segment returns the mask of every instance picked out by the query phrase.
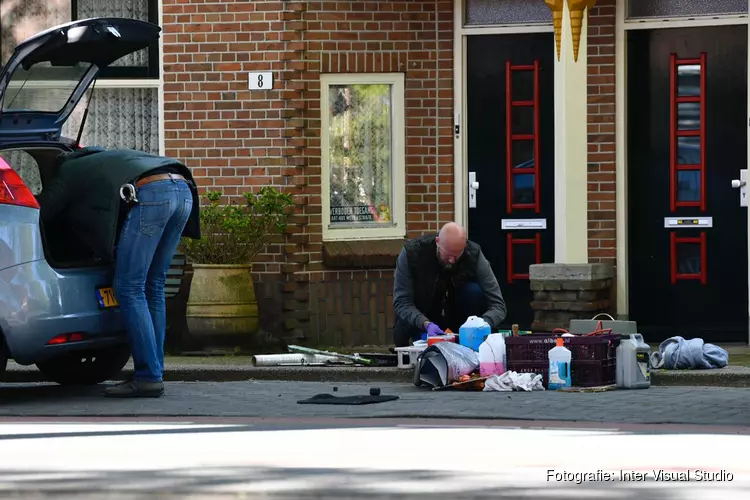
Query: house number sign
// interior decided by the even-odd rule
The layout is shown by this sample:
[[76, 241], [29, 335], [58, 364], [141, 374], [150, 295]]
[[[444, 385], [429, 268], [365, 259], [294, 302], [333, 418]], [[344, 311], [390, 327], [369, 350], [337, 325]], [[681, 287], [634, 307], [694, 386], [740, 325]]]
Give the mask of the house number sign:
[[249, 72], [249, 90], [268, 90], [273, 89], [273, 72]]

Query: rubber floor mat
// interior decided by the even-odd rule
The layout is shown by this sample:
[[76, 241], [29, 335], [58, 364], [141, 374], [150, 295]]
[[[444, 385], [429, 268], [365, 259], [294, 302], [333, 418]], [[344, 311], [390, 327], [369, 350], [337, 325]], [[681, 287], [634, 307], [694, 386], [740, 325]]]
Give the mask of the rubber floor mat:
[[351, 396], [335, 396], [328, 394], [319, 394], [308, 399], [298, 401], [298, 404], [317, 404], [340, 405], [358, 405], [373, 404], [391, 401], [398, 400], [399, 396], [393, 396], [381, 395], [375, 396], [371, 395]]

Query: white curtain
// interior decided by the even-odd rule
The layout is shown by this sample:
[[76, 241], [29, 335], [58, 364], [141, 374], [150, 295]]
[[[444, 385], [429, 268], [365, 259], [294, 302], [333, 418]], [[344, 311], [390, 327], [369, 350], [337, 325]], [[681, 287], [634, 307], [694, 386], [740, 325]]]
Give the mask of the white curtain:
[[[108, 149], [119, 148], [134, 149], [159, 154], [159, 113], [157, 88], [106, 88], [98, 87], [94, 89], [88, 116], [85, 123], [81, 143], [85, 146], [100, 146]], [[63, 136], [73, 138], [77, 137], [87, 100], [83, 99], [79, 104], [63, 128]]]

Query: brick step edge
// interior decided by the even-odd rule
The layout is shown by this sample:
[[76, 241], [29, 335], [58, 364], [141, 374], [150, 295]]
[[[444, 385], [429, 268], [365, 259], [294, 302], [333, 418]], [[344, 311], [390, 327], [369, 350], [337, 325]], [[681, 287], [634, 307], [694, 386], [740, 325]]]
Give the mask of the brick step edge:
[[[166, 368], [164, 376], [165, 381], [198, 382], [263, 381], [293, 381], [361, 383], [378, 382], [412, 383], [413, 371], [387, 367], [271, 367], [227, 366], [195, 365]], [[750, 368], [740, 367], [732, 367], [724, 369], [687, 371], [655, 370], [652, 374], [652, 386], [689, 386], [750, 387]], [[31, 368], [10, 369], [3, 375], [1, 383], [29, 383], [46, 382], [39, 370]], [[123, 380], [132, 374], [132, 370], [126, 369], [115, 380]]]

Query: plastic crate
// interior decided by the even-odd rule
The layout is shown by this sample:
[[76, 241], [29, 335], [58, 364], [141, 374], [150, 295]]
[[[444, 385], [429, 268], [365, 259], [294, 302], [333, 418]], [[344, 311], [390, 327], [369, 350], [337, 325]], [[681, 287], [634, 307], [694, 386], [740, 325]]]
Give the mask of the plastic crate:
[[397, 367], [400, 369], [410, 369], [415, 367], [419, 356], [427, 347], [427, 345], [422, 346], [412, 346], [395, 348], [397, 356]]
[[[615, 384], [616, 380], [616, 350], [620, 342], [620, 334], [607, 334], [603, 335], [573, 336], [563, 337], [565, 345], [572, 353], [571, 370], [572, 386], [579, 387], [591, 387]], [[533, 373], [542, 375], [544, 386], [548, 387], [548, 351], [555, 346], [556, 339], [562, 335], [551, 333], [535, 333], [516, 337], [505, 338], [507, 362], [507, 370], [522, 373]]]

